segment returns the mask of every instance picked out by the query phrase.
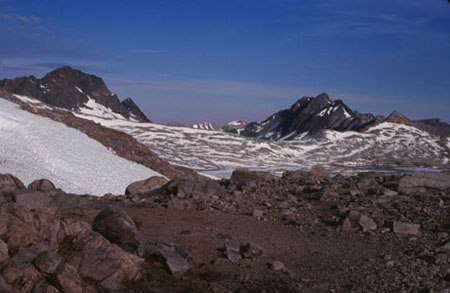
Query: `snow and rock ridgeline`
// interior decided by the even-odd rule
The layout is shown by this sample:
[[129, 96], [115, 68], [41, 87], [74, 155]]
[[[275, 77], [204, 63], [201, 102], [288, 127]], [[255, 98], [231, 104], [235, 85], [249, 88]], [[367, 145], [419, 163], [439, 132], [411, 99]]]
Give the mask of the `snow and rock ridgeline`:
[[267, 168], [306, 169], [315, 164], [321, 164], [332, 170], [373, 170], [397, 168], [437, 167], [442, 168], [448, 167], [448, 160], [449, 154], [445, 147], [440, 143], [440, 138], [411, 126], [387, 122], [382, 123], [361, 132], [353, 131], [342, 132], [330, 130], [324, 130], [312, 136], [301, 135], [292, 140], [280, 141], [267, 141], [245, 137], [221, 131], [202, 130], [185, 127], [173, 127], [150, 123], [138, 123], [130, 121], [106, 119], [98, 116], [93, 116], [82, 113], [74, 113], [78, 117], [94, 121], [106, 127], [112, 128], [129, 134], [163, 158], [173, 164], [204, 171], [225, 170], [240, 167]]

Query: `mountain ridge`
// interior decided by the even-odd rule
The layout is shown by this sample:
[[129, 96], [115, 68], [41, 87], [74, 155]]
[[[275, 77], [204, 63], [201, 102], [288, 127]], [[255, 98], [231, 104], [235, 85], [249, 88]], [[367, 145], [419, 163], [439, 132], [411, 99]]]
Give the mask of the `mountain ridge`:
[[107, 87], [102, 78], [94, 75], [85, 73], [79, 70], [67, 66], [63, 66], [48, 73], [41, 80], [33, 76], [29, 76], [0, 80], [0, 87], [9, 92], [20, 95], [31, 97], [46, 103], [52, 106], [63, 108], [69, 110], [73, 110], [85, 108], [87, 103], [91, 100], [112, 110], [112, 112], [122, 115], [126, 119], [135, 119], [141, 122], [151, 122], [134, 102], [130, 97], [121, 102], [116, 94], [112, 93]]
[[387, 118], [382, 115], [376, 115], [369, 113], [362, 114], [355, 110], [350, 109], [342, 100], [331, 100], [327, 93], [322, 93], [315, 97], [303, 97], [296, 101], [290, 108], [276, 112], [260, 122], [252, 122], [245, 126], [239, 129], [233, 128], [225, 128], [225, 131], [236, 133], [244, 136], [269, 140], [290, 140], [307, 135], [315, 135], [324, 130], [333, 130], [341, 132], [348, 131], [355, 131], [360, 132], [365, 130], [380, 123], [385, 122], [397, 123], [412, 126], [438, 136], [450, 136], [450, 125], [438, 119], [418, 120], [411, 120], [401, 113], [395, 110]]

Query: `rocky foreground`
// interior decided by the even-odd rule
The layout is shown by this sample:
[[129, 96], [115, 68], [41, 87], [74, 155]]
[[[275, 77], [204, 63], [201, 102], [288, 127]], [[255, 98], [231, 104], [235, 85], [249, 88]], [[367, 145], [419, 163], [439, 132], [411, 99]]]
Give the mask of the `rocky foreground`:
[[215, 181], [178, 179], [167, 182], [164, 178], [156, 177], [129, 185], [124, 195], [96, 197], [66, 194], [47, 180], [38, 180], [26, 187], [12, 175], [0, 175], [0, 292], [450, 292], [450, 173], [419, 173], [403, 175], [389, 175], [366, 173], [351, 177], [336, 176], [331, 178], [323, 168], [314, 166], [310, 172], [286, 172], [281, 179], [268, 173], [236, 170], [230, 180]]

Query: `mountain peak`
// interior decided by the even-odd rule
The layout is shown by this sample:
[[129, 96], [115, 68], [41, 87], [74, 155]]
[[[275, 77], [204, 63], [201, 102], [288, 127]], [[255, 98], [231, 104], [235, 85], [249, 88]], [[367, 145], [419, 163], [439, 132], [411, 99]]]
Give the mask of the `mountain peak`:
[[50, 105], [70, 110], [75, 110], [88, 107], [87, 103], [91, 100], [110, 109], [113, 112], [121, 115], [128, 120], [133, 114], [137, 120], [147, 122], [149, 121], [136, 105], [131, 101], [121, 103], [116, 95], [109, 91], [102, 78], [81, 71], [68, 66], [64, 66], [47, 73], [41, 80], [34, 77], [21, 77], [13, 79], [7, 79], [0, 81], [0, 87], [12, 93], [31, 97], [44, 102]]
[[401, 113], [396, 110], [395, 110], [386, 118], [385, 122], [388, 122], [402, 124], [411, 125], [413, 124], [411, 120], [408, 119], [405, 115]]
[[330, 99], [329, 95], [326, 93], [323, 93], [319, 94], [319, 95], [315, 97], [315, 99], [320, 100], [324, 100], [329, 101]]
[[327, 93], [322, 93], [315, 97], [303, 97], [290, 107], [290, 109], [280, 111], [275, 113], [265, 120], [258, 122], [251, 122], [241, 133], [246, 136], [275, 140], [284, 139], [293, 139], [306, 133], [313, 133], [325, 129], [341, 131], [350, 130], [359, 130], [366, 126], [374, 123], [375, 117], [370, 114], [356, 114], [341, 100], [332, 101]]

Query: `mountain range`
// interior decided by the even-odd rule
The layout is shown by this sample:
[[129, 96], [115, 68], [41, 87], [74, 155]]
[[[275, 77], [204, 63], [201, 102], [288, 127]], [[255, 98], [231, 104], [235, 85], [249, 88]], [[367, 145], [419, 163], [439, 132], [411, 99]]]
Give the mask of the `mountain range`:
[[[332, 100], [325, 92], [315, 97], [302, 97], [288, 109], [282, 110], [271, 115], [266, 119], [259, 122], [247, 123], [241, 120], [229, 122], [221, 128], [210, 122], [206, 121], [190, 125], [179, 123], [172, 123], [168, 125], [187, 126], [195, 129], [216, 130], [222, 130], [244, 136], [269, 140], [290, 140], [307, 135], [316, 135], [324, 130], [347, 131], [362, 131], [383, 121], [403, 123], [439, 136], [450, 136], [450, 125], [436, 118], [412, 121], [397, 111], [386, 117], [369, 113], [363, 114], [351, 109], [341, 100]], [[107, 112], [111, 118], [121, 118], [141, 122], [151, 122], [131, 98], [127, 98], [121, 102], [116, 94], [112, 93], [107, 87], [102, 78], [72, 68], [67, 65], [48, 73], [41, 79], [31, 76], [0, 80], [0, 87], [7, 91], [18, 95], [32, 97], [49, 105], [73, 111], [84, 112], [104, 116]]]
[[[89, 133], [90, 137], [99, 141], [107, 147], [114, 146], [114, 152], [125, 154], [126, 158], [141, 163], [143, 158], [136, 160], [136, 153], [146, 157], [150, 155], [142, 153], [142, 147], [154, 153], [155, 159], [147, 162], [145, 166], [165, 174], [188, 174], [185, 168], [194, 169], [207, 176], [228, 177], [234, 169], [241, 167], [261, 169], [306, 169], [319, 163], [334, 172], [353, 172], [359, 170], [401, 170], [415, 168], [449, 169], [450, 148], [449, 125], [436, 119], [413, 121], [396, 111], [387, 117], [359, 113], [351, 109], [341, 100], [334, 101], [326, 94], [301, 98], [288, 109], [277, 112], [261, 122], [246, 123], [241, 120], [231, 122], [220, 128], [209, 122], [205, 122], [189, 125], [174, 123], [167, 125], [152, 123], [130, 98], [120, 103], [117, 96], [109, 91], [101, 78], [65, 66], [48, 74], [40, 80], [33, 77], [26, 77], [0, 81], [0, 87], [14, 94], [0, 94], [0, 96], [12, 96], [8, 99], [26, 106], [38, 114], [84, 131], [100, 126], [104, 129]], [[126, 134], [141, 146], [131, 152], [129, 145], [122, 145], [117, 133]], [[164, 161], [170, 163], [163, 168], [159, 167]], [[105, 136], [106, 129], [112, 133]]]
[[432, 119], [412, 121], [402, 114], [394, 110], [387, 118], [382, 115], [374, 115], [370, 113], [362, 114], [349, 108], [342, 100], [333, 101], [325, 92], [315, 97], [304, 97], [300, 99], [289, 108], [275, 113], [263, 121], [250, 123], [244, 127], [240, 128], [228, 129], [228, 131], [245, 136], [271, 140], [292, 140], [298, 137], [304, 137], [307, 135], [315, 135], [325, 130], [333, 130], [342, 132], [347, 131], [354, 131], [361, 132], [371, 127], [383, 122], [401, 123], [407, 125], [412, 126], [439, 136], [446, 136], [450, 135], [450, 125], [437, 119]]

